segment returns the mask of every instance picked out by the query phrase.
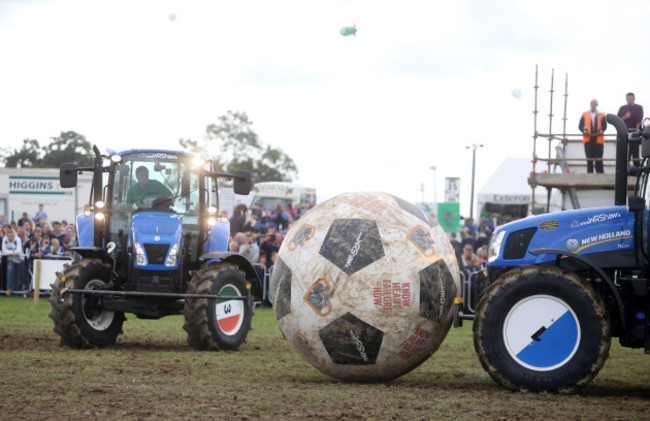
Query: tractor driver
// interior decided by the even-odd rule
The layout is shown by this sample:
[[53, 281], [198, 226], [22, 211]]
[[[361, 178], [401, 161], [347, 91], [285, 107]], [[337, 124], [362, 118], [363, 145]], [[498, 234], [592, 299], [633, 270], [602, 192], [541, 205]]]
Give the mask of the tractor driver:
[[156, 180], [150, 180], [148, 169], [144, 166], [139, 166], [136, 170], [136, 175], [137, 183], [133, 185], [128, 189], [125, 202], [131, 204], [137, 202], [146, 197], [160, 197], [171, 196], [171, 191], [160, 182]]

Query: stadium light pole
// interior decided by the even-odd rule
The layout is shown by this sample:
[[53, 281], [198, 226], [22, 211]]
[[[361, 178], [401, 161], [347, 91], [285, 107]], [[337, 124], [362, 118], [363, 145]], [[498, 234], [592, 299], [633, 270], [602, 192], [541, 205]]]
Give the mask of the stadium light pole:
[[472, 167], [471, 188], [470, 211], [469, 217], [473, 219], [474, 205], [475, 179], [475, 174], [476, 154], [476, 150], [483, 147], [483, 144], [473, 144], [470, 146], [466, 146], [466, 149], [472, 149]]
[[437, 167], [435, 166], [430, 166], [430, 168], [433, 172], [434, 190], [434, 203], [436, 204], [438, 203], [437, 198], [437, 184], [436, 171]]

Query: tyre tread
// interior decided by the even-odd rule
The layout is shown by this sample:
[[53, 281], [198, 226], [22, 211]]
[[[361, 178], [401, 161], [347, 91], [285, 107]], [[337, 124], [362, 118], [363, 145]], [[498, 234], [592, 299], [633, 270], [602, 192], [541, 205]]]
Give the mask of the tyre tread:
[[[209, 328], [207, 306], [208, 308], [208, 299], [204, 298], [186, 298], [183, 313], [185, 320], [183, 328], [188, 334], [187, 340], [190, 346], [198, 350], [206, 350], [217, 351], [221, 348], [214, 339]], [[234, 270], [245, 276], [244, 272], [240, 270], [238, 266], [230, 263], [220, 263], [222, 264], [208, 266], [200, 269], [192, 278], [188, 284], [187, 292], [191, 294], [210, 294], [213, 282], [217, 279], [220, 274], [229, 270]]]

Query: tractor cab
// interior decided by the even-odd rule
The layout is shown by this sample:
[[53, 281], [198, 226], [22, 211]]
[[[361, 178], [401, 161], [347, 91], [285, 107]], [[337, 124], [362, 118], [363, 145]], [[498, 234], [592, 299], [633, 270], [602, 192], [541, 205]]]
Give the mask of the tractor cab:
[[[114, 170], [108, 174], [106, 209], [112, 216], [106, 228], [108, 240], [116, 243], [120, 249], [135, 248], [134, 265], [142, 269], [151, 265], [163, 270], [176, 269], [179, 262], [169, 256], [171, 252], [179, 256], [182, 247], [187, 253], [188, 263], [197, 262], [197, 255], [203, 252], [206, 238], [211, 229], [210, 222], [216, 223], [216, 218], [210, 219], [209, 208], [218, 209], [218, 199], [215, 179], [205, 175], [204, 170], [212, 171], [212, 162], [182, 153], [168, 153], [140, 151], [131, 151], [118, 155], [122, 160], [114, 166]], [[141, 253], [146, 247], [150, 252], [145, 255]]]

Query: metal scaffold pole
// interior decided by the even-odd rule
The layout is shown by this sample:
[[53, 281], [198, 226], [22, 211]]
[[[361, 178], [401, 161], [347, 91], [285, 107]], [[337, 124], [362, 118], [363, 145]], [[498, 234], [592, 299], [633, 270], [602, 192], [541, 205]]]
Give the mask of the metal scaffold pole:
[[563, 134], [562, 138], [563, 150], [565, 152], [565, 156], [566, 156], [566, 152], [567, 136], [566, 128], [567, 120], [567, 113], [568, 91], [568, 73], [566, 73], [565, 76], [565, 86], [564, 99], [563, 124]]
[[[538, 136], [537, 129], [537, 119], [538, 111], [537, 107], [538, 89], [538, 65], [536, 65], [535, 72], [534, 97], [534, 112], [533, 110], [534, 118], [534, 122], [533, 145], [533, 158], [532, 156], [533, 169], [532, 173], [535, 174], [537, 158], [536, 150], [537, 136]], [[535, 188], [536, 187], [532, 186], [531, 214], [535, 214]]]
[[[550, 96], [549, 122], [549, 132], [548, 145], [548, 157], [551, 158], [552, 135], [553, 131], [552, 132], [553, 109], [554, 84], [554, 69], [552, 69], [551, 79]], [[547, 161], [547, 170], [550, 174], [551, 170], [551, 165], [550, 161]], [[547, 213], [548, 211], [548, 205], [547, 207]]]

